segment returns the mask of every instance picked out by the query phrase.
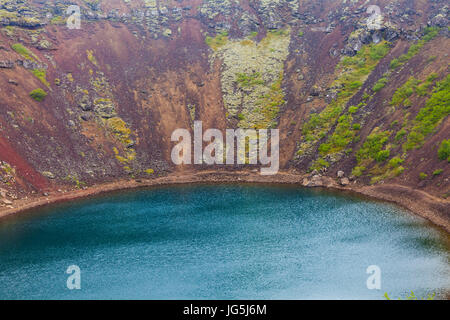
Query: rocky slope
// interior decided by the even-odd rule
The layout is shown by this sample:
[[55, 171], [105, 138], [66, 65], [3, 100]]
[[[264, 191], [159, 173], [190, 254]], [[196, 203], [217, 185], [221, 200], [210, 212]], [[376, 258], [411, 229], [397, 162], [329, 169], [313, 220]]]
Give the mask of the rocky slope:
[[[202, 120], [204, 128], [280, 128], [282, 170], [311, 174], [305, 185], [320, 185], [323, 176], [328, 176], [345, 185], [374, 185], [386, 183], [410, 186], [446, 200], [450, 193], [449, 172], [450, 150], [450, 99], [448, 6], [446, 1], [379, 1], [371, 3], [363, 1], [229, 0], [120, 0], [50, 1], [0, 0], [0, 206], [14, 206], [14, 201], [34, 194], [51, 193], [92, 186], [101, 182], [156, 177], [172, 172], [211, 169], [207, 166], [175, 167], [170, 160], [172, 132], [178, 128], [191, 128], [195, 120]], [[73, 3], [81, 7], [81, 29], [68, 29], [66, 9]], [[371, 19], [367, 9], [371, 5], [379, 6], [382, 18]], [[228, 166], [220, 169], [234, 170], [243, 168]]]

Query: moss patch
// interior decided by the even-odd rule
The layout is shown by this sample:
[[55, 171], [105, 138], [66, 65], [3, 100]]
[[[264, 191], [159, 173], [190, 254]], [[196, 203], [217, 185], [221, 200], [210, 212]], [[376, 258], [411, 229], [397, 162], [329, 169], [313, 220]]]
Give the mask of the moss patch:
[[39, 102], [43, 101], [47, 95], [47, 91], [46, 93], [41, 87], [30, 92], [30, 97]]

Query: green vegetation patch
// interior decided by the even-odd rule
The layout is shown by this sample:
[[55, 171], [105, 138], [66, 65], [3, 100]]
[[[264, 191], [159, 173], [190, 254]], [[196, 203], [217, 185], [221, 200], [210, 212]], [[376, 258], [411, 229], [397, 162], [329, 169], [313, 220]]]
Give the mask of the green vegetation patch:
[[33, 69], [32, 71], [33, 75], [37, 78], [44, 84], [48, 87], [50, 86], [46, 78], [46, 70], [44, 69]]
[[448, 140], [443, 140], [438, 150], [438, 156], [440, 160], [445, 160], [446, 158], [449, 163], [450, 161], [450, 139], [446, 139]]
[[28, 49], [21, 44], [20, 43], [16, 43], [11, 46], [12, 49], [19, 54], [24, 58], [31, 61], [35, 61], [39, 59]]
[[383, 77], [379, 79], [375, 85], [374, 85], [372, 89], [374, 92], [378, 92], [379, 91], [383, 88], [385, 87], [388, 82], [389, 81], [387, 76], [383, 76]]
[[450, 74], [445, 79], [437, 83], [430, 98], [427, 101], [425, 107], [421, 108], [418, 114], [413, 122], [413, 126], [407, 138], [407, 142], [403, 145], [403, 149], [406, 151], [421, 147], [423, 144], [425, 139], [441, 122], [444, 118], [450, 114]]
[[206, 44], [212, 49], [215, 51], [219, 50], [218, 49], [226, 44], [228, 40], [228, 32], [223, 32], [213, 37], [207, 36], [205, 40]]
[[416, 55], [425, 44], [430, 41], [437, 36], [439, 32], [439, 28], [435, 27], [429, 27], [425, 29], [424, 36], [420, 39], [414, 44], [410, 46], [407, 53], [402, 55], [398, 58], [392, 60], [390, 64], [390, 68], [392, 69], [396, 69], [403, 65], [405, 63]]
[[340, 151], [344, 149], [355, 137], [358, 126], [354, 127], [351, 125], [353, 120], [351, 114], [357, 111], [349, 108], [349, 112], [342, 117], [340, 117], [345, 109], [345, 105], [349, 100], [360, 88], [370, 73], [376, 66], [381, 58], [382, 58], [388, 53], [390, 49], [387, 42], [381, 42], [377, 44], [371, 44], [363, 46], [355, 56], [343, 58], [336, 68], [336, 72], [339, 76], [334, 83], [335, 87], [341, 87], [337, 99], [332, 102], [320, 113], [312, 113], [309, 119], [302, 128], [303, 140], [297, 152], [299, 156], [305, 153], [322, 138], [324, 138], [338, 120], [336, 131], [325, 145], [320, 147], [322, 155]]
[[420, 82], [420, 81], [413, 77], [410, 77], [401, 87], [396, 90], [393, 96], [391, 101], [391, 105], [398, 106], [403, 104], [404, 105], [408, 105], [408, 99], [414, 92]]
[[375, 160], [379, 162], [385, 161], [387, 159], [386, 155], [388, 150], [383, 149], [388, 140], [391, 133], [390, 131], [380, 131], [377, 126], [367, 138], [360, 150], [357, 152], [356, 156], [358, 164], [367, 162], [371, 162]]
[[236, 75], [238, 84], [243, 88], [248, 88], [257, 85], [264, 85], [264, 82], [261, 77], [261, 73], [257, 72], [253, 72], [255, 73], [248, 75], [244, 73], [239, 73]]
[[47, 95], [47, 91], [46, 93], [41, 87], [30, 92], [30, 97], [39, 102], [43, 101]]

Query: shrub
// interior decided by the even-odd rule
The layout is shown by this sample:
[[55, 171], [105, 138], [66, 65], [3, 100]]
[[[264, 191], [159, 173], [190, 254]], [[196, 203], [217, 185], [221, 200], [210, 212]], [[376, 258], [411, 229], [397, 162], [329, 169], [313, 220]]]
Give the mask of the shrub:
[[390, 150], [381, 150], [376, 154], [375, 159], [378, 162], [382, 162], [389, 158], [390, 154]]
[[443, 170], [444, 169], [438, 169], [433, 172], [433, 176], [436, 176], [442, 174]]
[[387, 82], [388, 82], [388, 78], [384, 77], [381, 77], [373, 87], [372, 89], [374, 92], [378, 92], [379, 91], [386, 86]]
[[362, 166], [357, 166], [355, 167], [354, 167], [352, 171], [352, 175], [357, 176], [355, 177], [360, 177], [362, 174], [363, 176], [363, 174], [366, 169], [366, 167]]
[[404, 160], [398, 157], [396, 157], [392, 158], [388, 163], [388, 166], [391, 168], [395, 168], [400, 167], [398, 166], [404, 162]]
[[403, 104], [407, 104], [409, 103], [405, 103], [406, 99], [410, 97], [414, 92], [414, 91], [419, 83], [419, 80], [415, 79], [414, 77], [410, 77], [401, 87], [396, 90], [392, 98], [391, 105], [395, 105], [397, 106], [403, 103]]
[[388, 140], [390, 133], [389, 131], [382, 131], [380, 132], [378, 128], [375, 128], [371, 134], [367, 138], [360, 150], [357, 152], [356, 157], [359, 163], [365, 159], [369, 159], [373, 160], [378, 159], [383, 159], [386, 155], [389, 156], [389, 154], [385, 152], [380, 154], [384, 145]]
[[353, 114], [357, 112], [359, 108], [355, 106], [350, 106], [348, 112], [351, 114]]
[[450, 139], [446, 139], [448, 140], [443, 140], [438, 151], [438, 156], [440, 160], [444, 160], [447, 159], [450, 163]]
[[390, 50], [389, 46], [385, 45], [381, 45], [383, 46], [374, 46], [370, 47], [370, 51], [369, 54], [372, 60], [379, 60], [385, 56], [389, 51]]
[[47, 94], [43, 89], [39, 88], [30, 92], [30, 96], [35, 100], [40, 102], [44, 100], [47, 95]]
[[421, 180], [425, 180], [428, 176], [428, 175], [422, 172], [419, 174], [419, 177]]
[[390, 63], [390, 67], [391, 69], [395, 69], [399, 67], [400, 65], [401, 67], [401, 64], [397, 58], [393, 59]]

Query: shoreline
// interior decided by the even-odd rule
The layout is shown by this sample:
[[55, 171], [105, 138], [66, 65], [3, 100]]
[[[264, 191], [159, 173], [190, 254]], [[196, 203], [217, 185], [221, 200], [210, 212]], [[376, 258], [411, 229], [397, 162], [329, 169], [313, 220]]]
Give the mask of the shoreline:
[[[86, 189], [60, 193], [54, 192], [48, 196], [36, 197], [15, 201], [12, 209], [0, 208], [0, 218], [16, 215], [23, 212], [44, 207], [53, 204], [73, 201], [118, 191], [140, 189], [155, 186], [207, 183], [229, 183], [282, 184], [297, 185], [304, 188], [303, 181], [309, 175], [304, 175], [281, 172], [272, 176], [263, 176], [259, 174], [246, 171], [232, 172], [208, 171], [174, 174], [154, 179], [121, 180], [114, 182], [96, 185]], [[373, 186], [350, 185], [345, 187], [341, 186], [333, 179], [329, 177], [323, 177], [325, 183], [320, 188], [352, 193], [365, 196], [374, 199], [395, 204], [429, 221], [435, 226], [443, 229], [450, 234], [450, 201], [437, 198], [425, 192], [400, 185], [392, 184], [385, 184]]]

